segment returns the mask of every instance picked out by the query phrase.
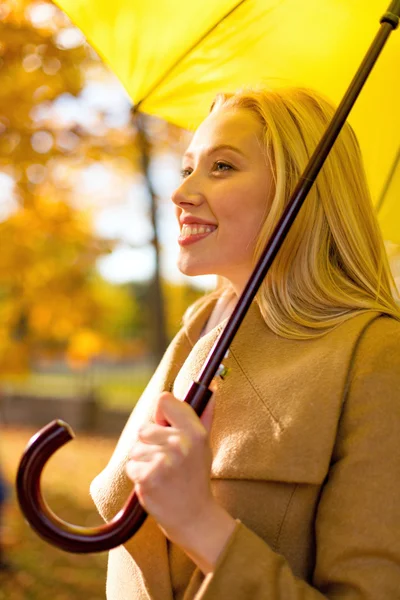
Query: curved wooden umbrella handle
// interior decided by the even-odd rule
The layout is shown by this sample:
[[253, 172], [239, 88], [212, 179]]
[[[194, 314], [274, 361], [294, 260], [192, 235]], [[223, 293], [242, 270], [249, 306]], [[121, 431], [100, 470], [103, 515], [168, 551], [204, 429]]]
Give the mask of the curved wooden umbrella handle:
[[64, 550], [76, 553], [86, 553], [99, 552], [113, 548], [127, 541], [140, 527], [146, 518], [147, 514], [139, 503], [134, 491], [130, 496], [124, 506], [114, 518], [108, 523], [94, 528], [86, 528], [70, 524], [62, 520], [53, 513], [42, 496], [40, 485], [43, 468], [53, 453], [76, 436], [68, 424], [60, 420], [55, 420], [40, 430], [30, 441], [20, 462], [16, 482], [18, 499], [21, 509], [30, 525], [43, 539]]
[[[76, 436], [69, 425], [61, 420], [55, 420], [48, 424], [32, 437], [21, 459], [18, 470], [16, 483], [18, 500], [23, 514], [32, 527], [42, 538], [63, 550], [75, 553], [90, 553], [106, 551], [123, 544], [133, 536], [143, 523], [148, 515], [139, 502], [136, 495], [133, 491], [124, 506], [110, 522], [97, 527], [89, 528], [73, 525], [61, 519], [52, 512], [43, 497], [41, 490], [41, 478], [42, 472], [49, 458], [60, 448]], [[194, 382], [185, 400], [190, 403], [198, 414], [202, 413], [211, 395], [211, 391]]]

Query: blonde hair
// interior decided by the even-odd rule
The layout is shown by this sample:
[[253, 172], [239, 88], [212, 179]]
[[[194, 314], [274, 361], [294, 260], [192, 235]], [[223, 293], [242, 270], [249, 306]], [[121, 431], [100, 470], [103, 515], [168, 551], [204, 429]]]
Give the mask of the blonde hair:
[[[400, 311], [393, 296], [395, 288], [382, 238], [369, 192], [358, 142], [350, 125], [346, 122], [255, 298], [265, 322], [277, 334], [288, 338], [307, 339], [322, 335], [356, 314], [367, 311], [377, 311], [400, 319]], [[266, 208], [266, 216], [259, 232], [254, 251], [254, 266], [258, 260], [300, 177], [334, 113], [334, 108], [330, 102], [312, 90], [300, 88], [286, 88], [277, 90], [251, 89], [229, 94], [218, 94], [211, 108], [211, 112], [224, 108], [250, 110], [264, 126], [264, 148], [273, 172], [275, 191], [271, 205]], [[228, 281], [218, 277], [216, 290], [193, 305], [190, 315], [212, 296], [219, 296], [230, 288]]]

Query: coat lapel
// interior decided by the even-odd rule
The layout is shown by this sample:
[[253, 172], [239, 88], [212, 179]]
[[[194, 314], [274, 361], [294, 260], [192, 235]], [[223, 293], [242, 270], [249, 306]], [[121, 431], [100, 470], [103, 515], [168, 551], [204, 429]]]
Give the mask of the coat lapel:
[[225, 365], [231, 367], [231, 373], [226, 380], [218, 383], [217, 400], [211, 436], [213, 453], [212, 478], [217, 479], [238, 479], [292, 483], [321, 484], [328, 472], [354, 349], [361, 333], [378, 314], [370, 312], [355, 316], [325, 336], [303, 341], [278, 337], [267, 327], [257, 306], [253, 303], [231, 345], [230, 355]]
[[[231, 345], [228, 357], [223, 364], [231, 370], [226, 380], [217, 379], [216, 402], [210, 440], [213, 453], [212, 479], [237, 479], [321, 484], [327, 474], [336, 434], [336, 425], [340, 416], [352, 354], [359, 335], [370, 322], [376, 318], [377, 313], [369, 312], [353, 317], [325, 336], [302, 341], [283, 338], [274, 334], [265, 323], [257, 305], [253, 302]], [[215, 342], [226, 324], [227, 319], [194, 345], [175, 381], [173, 390], [176, 397], [183, 398], [191, 384], [196, 378]]]

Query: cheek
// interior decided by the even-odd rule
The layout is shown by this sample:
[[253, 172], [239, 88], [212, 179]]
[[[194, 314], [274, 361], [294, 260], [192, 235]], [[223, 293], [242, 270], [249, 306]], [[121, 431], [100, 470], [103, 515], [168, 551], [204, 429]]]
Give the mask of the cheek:
[[244, 194], [238, 199], [231, 198], [232, 201], [220, 208], [219, 220], [221, 233], [230, 237], [243, 248], [243, 242], [250, 242], [258, 235], [266, 214], [266, 199], [255, 196], [254, 190], [247, 195]]

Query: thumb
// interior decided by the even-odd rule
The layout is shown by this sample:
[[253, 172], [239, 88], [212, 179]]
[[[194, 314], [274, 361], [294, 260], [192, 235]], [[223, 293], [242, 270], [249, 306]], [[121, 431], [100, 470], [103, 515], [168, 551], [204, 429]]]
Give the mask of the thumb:
[[154, 420], [157, 425], [167, 426], [169, 425], [180, 428], [187, 428], [196, 416], [190, 405], [178, 399], [171, 392], [162, 392], [159, 397], [155, 407], [154, 416]]
[[215, 396], [212, 396], [208, 402], [206, 407], [203, 412], [200, 418], [201, 421], [209, 435], [211, 430], [213, 419], [215, 407]]
[[165, 410], [165, 405], [169, 400], [173, 398], [173, 395], [169, 392], [162, 392], [156, 403], [155, 411], [153, 417], [156, 424], [164, 426], [169, 426], [170, 422], [166, 419]]

